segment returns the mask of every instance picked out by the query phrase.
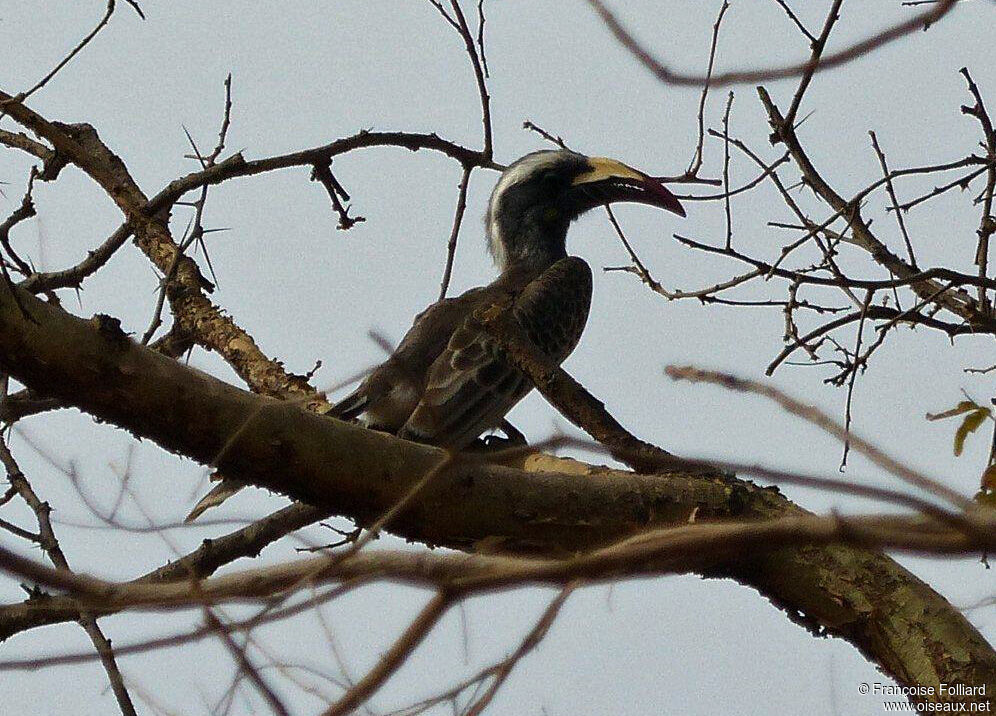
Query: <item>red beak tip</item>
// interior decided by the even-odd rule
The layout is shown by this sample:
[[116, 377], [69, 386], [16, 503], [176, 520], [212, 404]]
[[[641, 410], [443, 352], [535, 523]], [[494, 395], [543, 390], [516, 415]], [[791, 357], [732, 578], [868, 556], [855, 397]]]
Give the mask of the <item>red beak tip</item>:
[[683, 218], [687, 216], [684, 208], [676, 196], [662, 184], [657, 183], [655, 187], [656, 192], [663, 200], [664, 207]]

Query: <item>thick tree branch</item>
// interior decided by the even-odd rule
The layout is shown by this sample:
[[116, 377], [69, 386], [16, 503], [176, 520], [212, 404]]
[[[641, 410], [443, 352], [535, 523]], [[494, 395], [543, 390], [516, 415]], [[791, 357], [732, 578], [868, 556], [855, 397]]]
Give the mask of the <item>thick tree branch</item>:
[[607, 410], [602, 403], [549, 358], [528, 339], [511, 315], [510, 305], [495, 304], [476, 316], [486, 330], [498, 339], [516, 366], [525, 373], [547, 400], [575, 425], [585, 430], [597, 441], [608, 448], [615, 457], [638, 471], [652, 473], [687, 467], [687, 463], [663, 449], [632, 436]]
[[[21, 290], [21, 301], [34, 320], [23, 317], [9, 288], [0, 288], [0, 367], [36, 391], [70, 401], [94, 415], [243, 480], [288, 494], [329, 513], [346, 515], [367, 525], [396, 505], [443, 456], [440, 451], [301, 410], [297, 405], [246, 392], [138, 346], [104, 322], [79, 320]], [[590, 549], [651, 526], [717, 518], [768, 519], [802, 513], [779, 494], [744, 481], [678, 474], [646, 475], [613, 471], [570, 462], [576, 474], [567, 473], [564, 462], [533, 455], [526, 459], [526, 468], [556, 472], [534, 472], [463, 457], [429, 484], [386, 527], [409, 539], [467, 550], [482, 542], [490, 549], [556, 555]], [[781, 547], [699, 566], [708, 575], [732, 577], [753, 587], [812, 628], [843, 636], [903, 683], [991, 683], [996, 694], [996, 655], [971, 625], [939, 595], [884, 555], [843, 547]]]
[[12, 118], [52, 144], [56, 151], [81, 169], [101, 187], [123, 212], [139, 247], [162, 273], [170, 278], [167, 295], [177, 323], [200, 344], [219, 353], [254, 391], [273, 396], [305, 398], [313, 408], [320, 409], [327, 404], [302, 377], [289, 374], [282, 365], [264, 355], [251, 336], [205, 297], [204, 290], [213, 288], [201, 274], [195, 262], [181, 251], [170, 235], [163, 209], [168, 210], [172, 204], [160, 207], [153, 206], [129, 173], [124, 163], [100, 139], [95, 129], [87, 124], [68, 125], [49, 121], [0, 90], [0, 101], [6, 102], [5, 109]]

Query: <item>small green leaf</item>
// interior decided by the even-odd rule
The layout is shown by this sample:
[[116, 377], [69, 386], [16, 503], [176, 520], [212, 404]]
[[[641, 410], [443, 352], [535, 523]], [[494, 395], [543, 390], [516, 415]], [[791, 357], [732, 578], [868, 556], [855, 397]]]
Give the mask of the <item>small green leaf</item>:
[[979, 408], [966, 414], [961, 424], [956, 432], [954, 440], [954, 456], [961, 456], [967, 436], [978, 429], [990, 414], [989, 408]]

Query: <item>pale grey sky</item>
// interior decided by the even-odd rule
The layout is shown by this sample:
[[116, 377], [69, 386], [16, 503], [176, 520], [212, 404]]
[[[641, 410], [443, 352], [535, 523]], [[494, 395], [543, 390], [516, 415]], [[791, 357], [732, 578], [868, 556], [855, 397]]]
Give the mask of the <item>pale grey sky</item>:
[[[150, 194], [193, 167], [182, 126], [204, 147], [214, 146], [226, 73], [233, 73], [234, 112], [228, 147], [254, 157], [311, 146], [367, 128], [427, 131], [476, 147], [480, 142], [479, 100], [460, 40], [426, 1], [231, 3], [145, 1], [145, 23], [123, 4], [104, 33], [29, 104], [50, 119], [91, 122]], [[220, 287], [214, 298], [273, 355], [299, 374], [324, 361], [315, 382], [328, 386], [382, 358], [366, 331], [375, 328], [396, 341], [438, 292], [460, 167], [441, 155], [374, 148], [338, 159], [334, 168], [366, 222], [340, 233], [324, 192], [300, 168], [232, 182], [211, 191], [205, 222], [231, 230], [208, 237]], [[585, 589], [572, 597], [546, 639], [518, 668], [489, 709], [493, 714], [784, 714], [881, 713], [881, 700], [856, 694], [859, 682], [884, 680], [848, 643], [815, 639], [752, 591], [730, 582], [675, 576]], [[782, 315], [774, 310], [709, 308], [694, 302], [668, 303], [627, 274], [596, 271], [627, 259], [603, 217], [594, 213], [573, 226], [568, 247], [596, 267], [594, 307], [584, 339], [566, 367], [638, 435], [680, 454], [758, 462], [836, 475], [840, 446], [764, 403], [706, 388], [670, 383], [661, 372], [667, 363], [694, 363], [757, 378], [781, 347]], [[544, 145], [520, 125], [529, 118], [586, 152], [618, 158], [651, 173], [678, 174], [686, 167], [694, 144], [698, 91], [661, 86], [618, 46], [582, 0], [486, 2], [496, 156], [503, 163]], [[996, 107], [996, 67], [992, 52], [993, 3], [966, 2], [941, 24], [815, 80], [803, 106], [802, 139], [828, 178], [844, 191], [858, 190], [880, 173], [866, 133], [874, 128], [895, 167], [960, 158], [977, 143], [978, 127], [958, 111], [969, 99], [957, 69], [968, 65], [991, 105]], [[957, 403], [962, 388], [981, 400], [991, 395], [991, 378], [964, 375], [962, 368], [993, 363], [987, 341], [962, 338], [953, 349], [938, 335], [900, 330], [881, 350], [855, 391], [855, 429], [968, 495], [975, 490], [987, 446], [978, 436], [958, 460], [951, 455], [952, 425], [926, 423], [922, 415]], [[472, 599], [465, 608], [469, 639], [465, 655], [459, 611], [453, 611], [405, 667], [370, 703], [376, 714], [431, 694], [512, 649], [554, 593], [530, 589]], [[0, 0], [0, 87], [13, 92], [32, 85], [100, 16], [104, 3]], [[119, 225], [120, 214], [91, 182], [69, 169], [58, 183], [35, 188], [39, 217], [14, 235], [40, 268], [73, 264]], [[681, 248], [670, 237], [674, 231], [716, 242], [725, 232], [720, 203], [694, 203], [685, 221], [645, 207], [621, 207], [617, 213], [633, 243], [664, 285], [691, 289], [731, 275], [741, 267]], [[120, 659], [127, 678], [172, 713], [200, 714], [223, 693], [232, 669], [223, 645], [210, 643]], [[76, 463], [87, 487], [108, 505], [131, 442], [126, 434], [69, 411], [23, 421], [23, 431], [63, 461]], [[112, 578], [136, 575], [228, 528], [206, 526], [157, 536], [56, 525], [73, 566]], [[326, 609], [354, 678], [368, 668], [427, 597], [417, 590], [373, 585]], [[97, 664], [0, 675], [5, 711], [24, 714], [115, 713], [102, 669]], [[718, 3], [639, 1], [614, 4], [636, 35], [679, 68], [702, 72]], [[805, 58], [808, 50], [775, 2], [734, 0], [720, 39], [719, 69]], [[129, 245], [84, 287], [81, 307], [66, 293], [69, 310], [110, 313], [141, 334], [154, 306], [156, 280], [146, 259]], [[203, 487], [203, 469], [142, 442], [136, 449], [134, 487], [145, 508], [163, 520], [180, 518]], [[909, 218], [922, 264], [970, 265], [977, 217], [956, 194]], [[493, 277], [479, 221], [496, 174], [482, 170], [474, 175], [454, 273], [455, 292]], [[957, 605], [969, 605], [993, 593], [994, 577], [974, 560], [902, 560]], [[261, 629], [259, 637], [285, 660], [335, 669], [324, 635], [313, 616]], [[36, 487], [63, 522], [93, 522], [68, 481], [15, 435], [11, 445]], [[775, 196], [764, 190], [733, 202], [736, 242], [773, 253], [782, 237], [764, 223], [789, 218]], [[832, 48], [909, 15], [898, 0], [854, 0], [847, 4]], [[118, 644], [178, 630], [199, 621], [193, 613], [105, 618], [106, 633]], [[81, 629], [71, 625], [21, 634], [2, 646], [0, 659], [88, 646]], [[785, 367], [773, 382], [840, 415], [845, 392], [824, 385], [818, 369]], [[771, 157], [764, 117], [752, 86], [735, 88], [731, 130]], [[514, 410], [511, 419], [534, 440], [570, 426], [534, 394]], [[19, 200], [29, 164], [11, 152], [0, 152], [1, 215]], [[229, 516], [261, 515], [283, 502], [250, 489], [218, 513]], [[866, 502], [789, 487], [785, 493], [809, 509], [870, 507]], [[853, 455], [847, 477], [884, 485], [888, 478]], [[294, 714], [317, 713], [321, 701], [282, 687]], [[809, 27], [819, 29], [827, 2], [793, 2]], [[235, 381], [220, 360], [196, 350], [191, 364]], [[968, 613], [988, 638], [996, 638], [996, 620], [990, 607]], [[705, 118], [718, 126], [726, 89], [714, 92]], [[767, 85], [784, 108], [796, 84], [790, 80]], [[266, 712], [254, 695], [236, 700], [232, 713]], [[706, 174], [719, 175], [719, 147], [707, 142]], [[289, 541], [264, 552], [266, 562], [294, 556]], [[15, 580], [3, 579], [0, 600], [24, 597]], [[737, 160], [734, 183], [754, 175]], [[872, 200], [884, 226], [884, 197]]]

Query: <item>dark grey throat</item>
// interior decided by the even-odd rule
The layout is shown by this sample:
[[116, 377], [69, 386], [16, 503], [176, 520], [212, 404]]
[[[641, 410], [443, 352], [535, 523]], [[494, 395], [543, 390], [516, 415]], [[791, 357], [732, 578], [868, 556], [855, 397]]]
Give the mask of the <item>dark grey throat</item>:
[[503, 272], [514, 267], [541, 271], [566, 255], [566, 237], [570, 221], [568, 217], [555, 216], [555, 210], [541, 207], [535, 207], [522, 213], [504, 212], [489, 226], [489, 245], [496, 261]]

